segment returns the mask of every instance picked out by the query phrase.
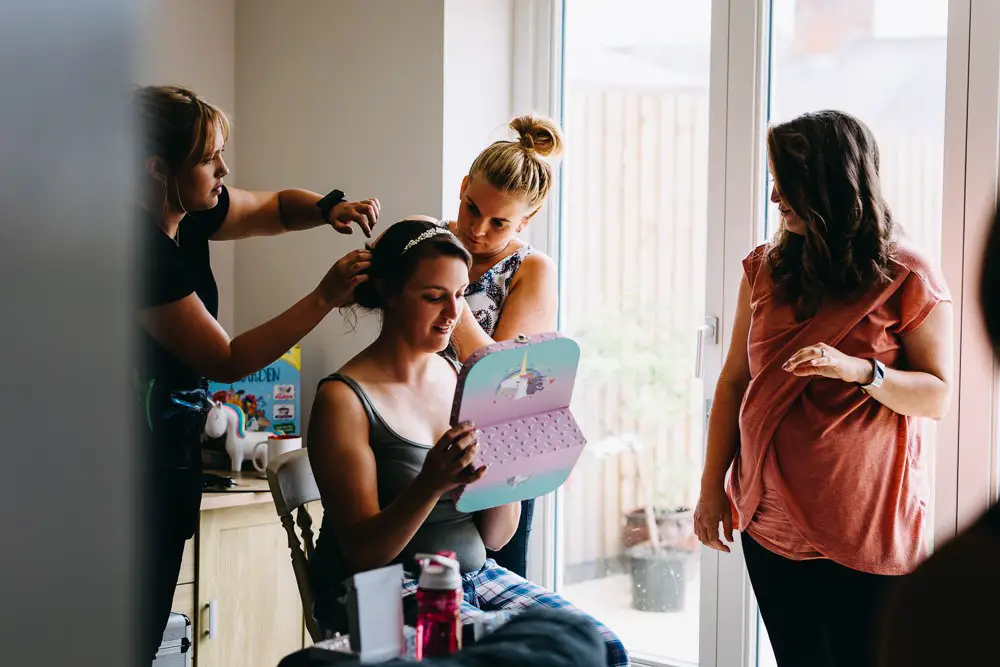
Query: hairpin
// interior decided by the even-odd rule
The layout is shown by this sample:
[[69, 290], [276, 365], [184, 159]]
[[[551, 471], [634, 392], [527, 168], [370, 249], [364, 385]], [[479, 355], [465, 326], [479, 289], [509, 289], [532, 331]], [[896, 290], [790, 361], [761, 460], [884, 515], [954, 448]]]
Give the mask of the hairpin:
[[401, 253], [401, 256], [420, 243], [436, 236], [444, 234], [445, 235], [454, 236], [447, 227], [440, 226], [436, 226], [426, 230], [417, 237], [408, 242], [403, 249]]

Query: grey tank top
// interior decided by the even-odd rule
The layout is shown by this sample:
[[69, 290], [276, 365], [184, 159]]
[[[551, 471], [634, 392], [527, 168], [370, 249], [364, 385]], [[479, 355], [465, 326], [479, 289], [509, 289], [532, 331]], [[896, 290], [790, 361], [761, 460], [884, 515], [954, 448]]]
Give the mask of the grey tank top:
[[[319, 383], [338, 380], [349, 386], [356, 394], [364, 407], [370, 426], [370, 445], [376, 461], [379, 504], [383, 509], [395, 500], [413, 481], [421, 469], [431, 447], [414, 442], [399, 435], [385, 422], [362, 387], [350, 377], [337, 373], [329, 376]], [[475, 515], [461, 512], [456, 507], [450, 493], [445, 493], [439, 500], [424, 523], [401, 553], [393, 562], [402, 564], [408, 572], [414, 569], [413, 556], [418, 553], [432, 553], [449, 550], [455, 552], [463, 573], [479, 571], [486, 561], [486, 550], [475, 521]], [[316, 550], [319, 560], [332, 555], [331, 563], [347, 564], [339, 554], [326, 554], [327, 550], [339, 548], [325, 517], [325, 513]], [[355, 573], [345, 572], [343, 578]]]

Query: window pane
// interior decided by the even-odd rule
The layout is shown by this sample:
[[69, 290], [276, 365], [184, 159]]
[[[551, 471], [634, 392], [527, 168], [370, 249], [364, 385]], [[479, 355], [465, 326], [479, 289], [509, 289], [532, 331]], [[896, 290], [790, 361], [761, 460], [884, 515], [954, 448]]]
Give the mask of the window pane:
[[[770, 120], [779, 122], [808, 111], [833, 108], [854, 114], [872, 128], [881, 149], [880, 171], [883, 194], [906, 234], [936, 261], [940, 261], [947, 16], [948, 0], [772, 0], [771, 63], [768, 101]], [[933, 491], [934, 423], [925, 422], [925, 451], [929, 452], [928, 484]], [[760, 625], [759, 664], [766, 667], [775, 666], [766, 632]], [[764, 235], [772, 234], [779, 220], [776, 205], [768, 203]]]
[[562, 311], [565, 330], [580, 342], [583, 356], [573, 405], [591, 444], [564, 489], [561, 526], [564, 548], [563, 595], [617, 631], [632, 654], [664, 661], [698, 662], [699, 618], [699, 548], [691, 526], [703, 454], [705, 398], [701, 381], [694, 378], [696, 333], [705, 316], [707, 167], [711, 3], [686, 0], [618, 0], [613, 8], [605, 0], [566, 1], [563, 106], [568, 141], [561, 222]]

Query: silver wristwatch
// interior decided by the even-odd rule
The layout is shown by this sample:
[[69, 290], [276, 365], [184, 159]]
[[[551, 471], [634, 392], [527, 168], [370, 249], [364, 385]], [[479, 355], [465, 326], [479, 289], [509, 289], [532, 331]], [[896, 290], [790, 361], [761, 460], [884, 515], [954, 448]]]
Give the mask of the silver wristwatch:
[[873, 379], [869, 384], [863, 385], [860, 387], [865, 390], [882, 387], [885, 378], [886, 370], [885, 365], [880, 361], [876, 359], [872, 360], [873, 370]]

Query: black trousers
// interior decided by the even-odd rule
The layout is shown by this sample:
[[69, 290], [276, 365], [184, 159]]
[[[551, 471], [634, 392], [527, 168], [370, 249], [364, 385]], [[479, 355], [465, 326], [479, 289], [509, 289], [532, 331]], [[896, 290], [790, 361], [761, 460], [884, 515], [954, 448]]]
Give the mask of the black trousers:
[[534, 498], [522, 501], [519, 524], [511, 540], [500, 550], [491, 554], [492, 558], [502, 567], [526, 579], [526, 561], [533, 514]]
[[740, 534], [746, 565], [763, 620], [779, 667], [874, 667], [877, 653], [878, 630], [884, 599], [899, 577], [869, 574], [853, 570], [829, 560], [793, 561], [768, 551], [744, 532]]
[[202, 490], [200, 439], [210, 405], [205, 387], [182, 390], [172, 390], [154, 382], [145, 390], [136, 392], [135, 412], [138, 440], [144, 445], [138, 518], [140, 541], [137, 553], [141, 570], [138, 604], [140, 612], [138, 646], [143, 660], [154, 661], [170, 612], [182, 558], [185, 541], [194, 535], [198, 523]]
[[162, 641], [162, 636], [170, 613], [186, 540], [193, 536], [198, 522], [202, 486], [201, 469], [157, 471], [151, 475], [152, 481], [144, 503], [147, 509], [140, 534], [144, 537], [142, 547], [143, 582], [139, 604], [142, 618], [140, 639], [143, 659], [152, 662]]

